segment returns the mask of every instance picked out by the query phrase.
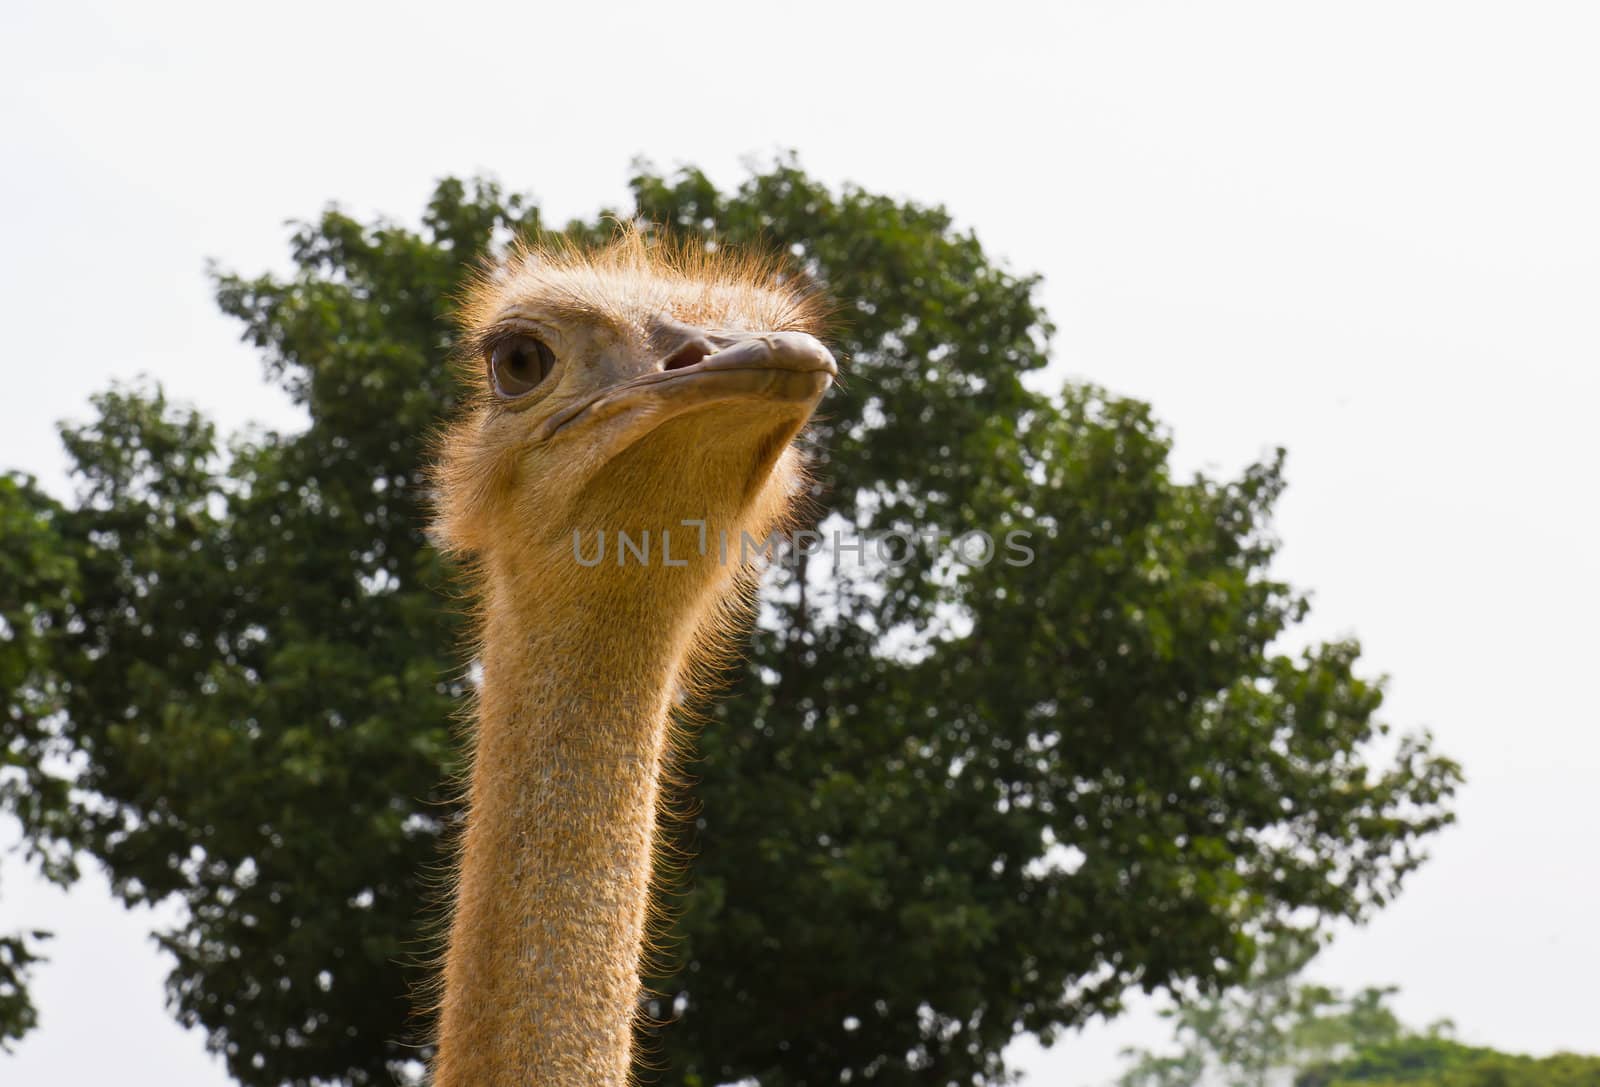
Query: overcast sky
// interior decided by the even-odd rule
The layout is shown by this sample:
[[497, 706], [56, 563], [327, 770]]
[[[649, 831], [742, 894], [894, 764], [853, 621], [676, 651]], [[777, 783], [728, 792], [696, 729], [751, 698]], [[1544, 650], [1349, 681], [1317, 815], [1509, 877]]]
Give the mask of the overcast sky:
[[[697, 164], [724, 186], [741, 180], [744, 160], [793, 147], [817, 176], [946, 206], [1016, 271], [1043, 273], [1042, 298], [1059, 326], [1051, 378], [1084, 378], [1150, 401], [1175, 434], [1179, 466], [1231, 471], [1279, 443], [1290, 450], [1280, 573], [1315, 593], [1309, 636], [1360, 635], [1371, 671], [1392, 675], [1389, 721], [1430, 729], [1469, 772], [1459, 819], [1399, 901], [1364, 929], [1343, 934], [1315, 971], [1335, 985], [1397, 984], [1408, 1020], [1454, 1019], [1465, 1039], [1516, 1051], [1600, 1050], [1600, 900], [1593, 784], [1600, 772], [1595, 621], [1600, 612], [1595, 409], [1600, 386], [1600, 8], [1592, 3], [841, 3], [337, 4], [7, 3], [0, 20], [0, 319], [0, 468], [23, 467], [67, 493], [54, 420], [85, 415], [90, 392], [145, 372], [225, 425], [296, 422], [208, 296], [205, 260], [250, 273], [285, 265], [285, 220], [313, 216], [327, 202], [413, 221], [439, 175], [487, 172], [538, 197], [557, 220], [624, 203], [630, 159]], [[0, 894], [0, 931], [34, 923], [60, 933], [36, 984], [44, 1025], [0, 1065], [6, 1084], [222, 1085], [223, 1072], [161, 1009], [162, 963], [144, 938], [153, 919], [116, 908], [98, 877], [61, 896], [10, 859]], [[1146, 1006], [1126, 1021], [1016, 1052], [1036, 1085], [1098, 1084], [1115, 1073], [1117, 1046], [1164, 1037]]]

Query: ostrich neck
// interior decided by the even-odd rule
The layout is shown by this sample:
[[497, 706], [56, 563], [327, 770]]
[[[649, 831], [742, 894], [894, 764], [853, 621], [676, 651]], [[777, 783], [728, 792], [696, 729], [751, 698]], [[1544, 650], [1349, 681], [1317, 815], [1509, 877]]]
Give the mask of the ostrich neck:
[[[645, 599], [591, 598], [567, 591], [562, 602], [490, 585], [484, 636], [483, 679], [458, 893], [445, 969], [435, 1087], [621, 1087], [627, 1082], [650, 880], [656, 806], [668, 714], [681, 648], [674, 633], [686, 624], [644, 609]], [[540, 599], [538, 610], [511, 602]]]

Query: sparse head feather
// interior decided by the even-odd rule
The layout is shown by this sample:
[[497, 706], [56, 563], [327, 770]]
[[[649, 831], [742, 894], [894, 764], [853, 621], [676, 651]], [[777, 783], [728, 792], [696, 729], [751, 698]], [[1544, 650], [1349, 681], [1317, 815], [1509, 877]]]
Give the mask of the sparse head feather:
[[[783, 256], [744, 251], [703, 239], [674, 238], [639, 223], [621, 223], [608, 243], [587, 247], [558, 234], [535, 242], [518, 239], [503, 258], [487, 263], [468, 285], [458, 312], [465, 355], [473, 357], [479, 336], [511, 305], [526, 301], [554, 313], [625, 328], [642, 329], [649, 320], [664, 314], [691, 325], [762, 332], [799, 331], [822, 337], [830, 311], [816, 280]], [[482, 385], [482, 371], [470, 369], [471, 380]]]

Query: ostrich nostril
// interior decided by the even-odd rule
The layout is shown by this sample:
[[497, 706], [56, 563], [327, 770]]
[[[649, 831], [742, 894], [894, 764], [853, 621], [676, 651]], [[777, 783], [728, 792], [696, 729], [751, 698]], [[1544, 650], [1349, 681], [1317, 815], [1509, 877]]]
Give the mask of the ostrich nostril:
[[662, 359], [661, 369], [666, 372], [694, 365], [715, 351], [714, 346], [702, 336], [693, 336], [682, 341]]

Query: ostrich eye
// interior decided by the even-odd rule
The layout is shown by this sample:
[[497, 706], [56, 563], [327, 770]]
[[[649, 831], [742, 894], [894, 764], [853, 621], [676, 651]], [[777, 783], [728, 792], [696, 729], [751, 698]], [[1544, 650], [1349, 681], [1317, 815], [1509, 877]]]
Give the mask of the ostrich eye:
[[532, 391], [550, 374], [555, 364], [554, 354], [546, 344], [531, 335], [520, 334], [494, 345], [489, 354], [488, 368], [491, 387], [498, 396], [505, 399], [516, 399]]

